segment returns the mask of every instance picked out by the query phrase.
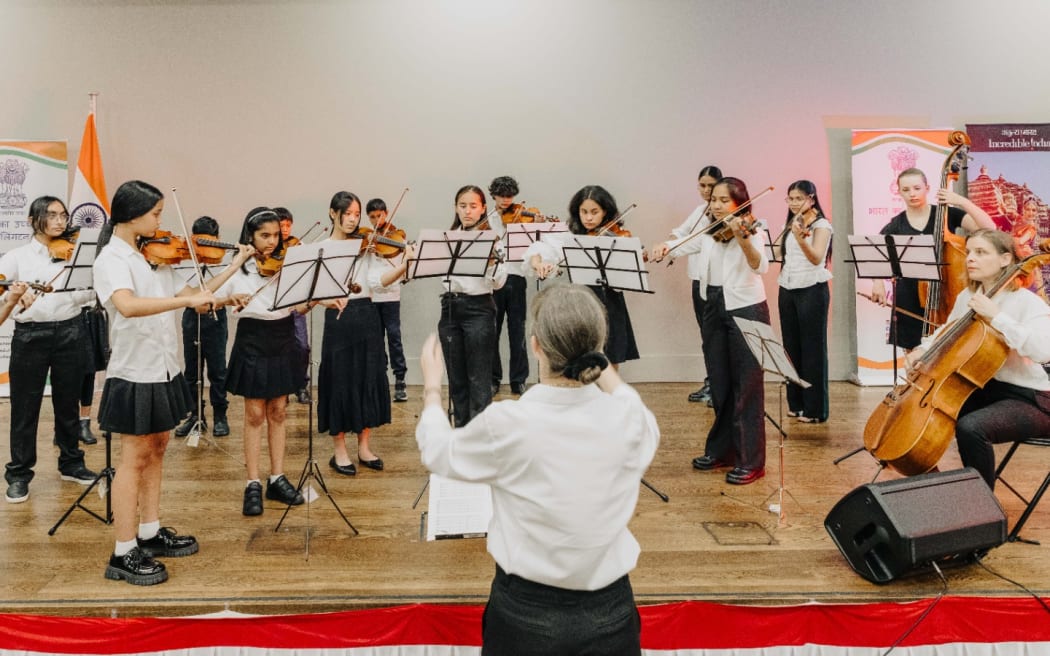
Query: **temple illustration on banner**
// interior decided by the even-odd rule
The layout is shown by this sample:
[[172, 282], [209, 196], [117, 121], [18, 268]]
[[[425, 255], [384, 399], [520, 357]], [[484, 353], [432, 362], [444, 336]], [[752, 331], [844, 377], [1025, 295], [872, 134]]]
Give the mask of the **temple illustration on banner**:
[[[1020, 184], [1009, 181], [1001, 173], [995, 181], [988, 175], [988, 166], [982, 165], [978, 176], [968, 182], [968, 195], [971, 200], [987, 212], [996, 223], [999, 229], [1011, 233], [1030, 253], [1034, 242], [1050, 236], [1050, 207], [1024, 183]], [[1036, 276], [1036, 290], [1045, 298], [1047, 294], [1045, 283], [1050, 280], [1050, 266], [1042, 266], [1040, 276]]]

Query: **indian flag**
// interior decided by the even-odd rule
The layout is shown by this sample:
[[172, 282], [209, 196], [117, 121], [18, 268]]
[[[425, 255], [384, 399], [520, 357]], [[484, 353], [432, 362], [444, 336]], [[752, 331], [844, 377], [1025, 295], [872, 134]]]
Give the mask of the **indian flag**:
[[105, 182], [95, 123], [95, 116], [93, 112], [88, 115], [84, 130], [77, 168], [75, 174], [69, 206], [71, 210], [70, 225], [87, 228], [101, 228], [108, 218], [109, 212]]

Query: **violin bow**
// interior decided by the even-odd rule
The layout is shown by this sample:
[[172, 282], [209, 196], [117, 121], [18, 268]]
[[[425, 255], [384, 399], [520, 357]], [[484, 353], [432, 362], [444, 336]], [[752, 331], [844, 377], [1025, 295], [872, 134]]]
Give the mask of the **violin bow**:
[[[198, 283], [200, 290], [203, 291], [207, 290], [203, 276], [203, 273], [195, 252], [188, 228], [183, 215], [177, 194], [177, 189], [173, 186], [171, 190], [176, 212], [183, 234]], [[212, 318], [217, 320], [217, 312], [213, 303], [211, 309]]]

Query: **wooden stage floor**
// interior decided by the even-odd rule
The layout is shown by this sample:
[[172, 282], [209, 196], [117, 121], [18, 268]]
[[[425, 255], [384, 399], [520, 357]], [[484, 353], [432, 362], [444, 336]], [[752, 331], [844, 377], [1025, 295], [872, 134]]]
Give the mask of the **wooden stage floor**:
[[[332, 448], [326, 435], [315, 438], [316, 459], [332, 493], [361, 534], [354, 537], [325, 497], [292, 510], [280, 531], [274, 532], [283, 508], [268, 501], [262, 517], [245, 518], [240, 513], [244, 477], [240, 399], [233, 399], [230, 415], [234, 435], [190, 446], [173, 437], [166, 457], [161, 523], [198, 536], [202, 551], [190, 558], [166, 559], [172, 578], [165, 584], [143, 588], [103, 579], [103, 569], [113, 544], [112, 529], [79, 509], [50, 537], [48, 531], [83, 488], [57, 478], [50, 412], [47, 399], [39, 431], [40, 461], [27, 503], [0, 503], [0, 609], [4, 612], [99, 616], [184, 615], [229, 610], [251, 613], [317, 612], [416, 603], [484, 603], [494, 567], [482, 539], [420, 541], [420, 522], [426, 496], [415, 511], [411, 505], [426, 480], [413, 437], [421, 389], [413, 388], [408, 402], [393, 405], [393, 423], [376, 431], [373, 445], [387, 464], [384, 473], [363, 469], [353, 478], [340, 477], [327, 467]], [[685, 401], [695, 383], [637, 385], [661, 425], [663, 440], [647, 479], [671, 498], [667, 504], [643, 487], [631, 528], [643, 547], [640, 562], [631, 576], [639, 605], [691, 600], [754, 604], [907, 600], [935, 595], [943, 586], [935, 575], [911, 576], [878, 587], [853, 573], [822, 526], [827, 513], [849, 490], [872, 481], [878, 465], [864, 452], [835, 466], [833, 459], [859, 446], [865, 420], [888, 390], [832, 383], [832, 418], [824, 425], [807, 425], [786, 419], [789, 436], [785, 445], [786, 521], [781, 525], [767, 506], [781, 475], [776, 431], [767, 422], [768, 462], [766, 479], [742, 488], [727, 485], [722, 474], [693, 471], [689, 461], [698, 454], [714, 413], [705, 406]], [[1050, 596], [1050, 564], [1045, 547], [1011, 542], [991, 551], [983, 563], [1043, 596]], [[1025, 593], [976, 564], [946, 571], [950, 594], [1012, 596]], [[306, 405], [289, 405], [288, 475], [295, 482], [307, 459]], [[1012, 464], [1010, 481], [1033, 490], [1050, 464], [1050, 453], [1029, 449]], [[1050, 544], [1050, 507], [1047, 503], [1030, 518], [1024, 535]], [[9, 403], [0, 403], [0, 453], [8, 457]], [[996, 492], [1013, 525], [1022, 504], [1001, 487]], [[105, 453], [102, 441], [87, 449], [89, 468], [102, 469]], [[776, 418], [780, 387], [767, 385], [767, 409]], [[960, 466], [953, 447], [942, 464], [942, 470]], [[95, 494], [87, 505], [100, 511], [105, 506]]]

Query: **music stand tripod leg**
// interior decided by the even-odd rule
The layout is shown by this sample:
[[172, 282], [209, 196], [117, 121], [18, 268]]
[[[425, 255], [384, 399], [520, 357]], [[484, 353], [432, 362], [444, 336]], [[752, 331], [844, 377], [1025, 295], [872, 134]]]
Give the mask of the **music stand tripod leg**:
[[[111, 492], [112, 482], [115, 471], [112, 466], [111, 457], [111, 432], [105, 430], [103, 434], [106, 442], [106, 466], [94, 479], [68, 508], [57, 522], [48, 532], [48, 536], [52, 536], [77, 507], [105, 524], [112, 524]], [[91, 509], [84, 506], [83, 502], [92, 491], [101, 483], [102, 479], [106, 479], [104, 490], [106, 507], [105, 516], [100, 515]]]

